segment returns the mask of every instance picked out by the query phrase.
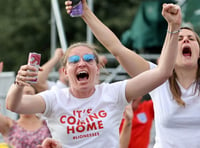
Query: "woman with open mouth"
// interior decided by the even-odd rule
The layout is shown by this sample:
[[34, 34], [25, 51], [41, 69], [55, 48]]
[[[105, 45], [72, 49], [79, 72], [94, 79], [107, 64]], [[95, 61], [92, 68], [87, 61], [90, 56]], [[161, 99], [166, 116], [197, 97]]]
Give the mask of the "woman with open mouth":
[[[28, 95], [22, 96], [22, 93], [24, 86], [29, 85], [26, 81], [34, 80], [37, 75], [36, 69], [30, 65], [25, 65], [21, 66], [17, 74], [15, 83], [10, 88], [6, 100], [6, 105], [9, 110], [19, 113], [39, 113], [46, 118], [50, 130], [53, 138], [57, 140], [61, 143], [63, 148], [119, 148], [119, 128], [125, 107], [134, 99], [135, 99], [146, 94], [166, 81], [172, 73], [177, 55], [178, 37], [178, 33], [170, 33], [166, 37], [166, 43], [163, 48], [158, 66], [150, 70], [144, 72], [135, 77], [130, 79], [109, 84], [107, 83], [96, 84], [97, 78], [98, 80], [100, 68], [98, 56], [94, 47], [86, 43], [77, 43], [70, 46], [66, 51], [63, 62], [65, 74], [69, 81], [69, 86], [70, 87], [58, 90], [48, 90], [35, 95]], [[172, 32], [180, 28], [181, 20], [181, 10], [177, 5], [167, 4], [163, 8], [163, 14], [169, 23], [170, 31]]]

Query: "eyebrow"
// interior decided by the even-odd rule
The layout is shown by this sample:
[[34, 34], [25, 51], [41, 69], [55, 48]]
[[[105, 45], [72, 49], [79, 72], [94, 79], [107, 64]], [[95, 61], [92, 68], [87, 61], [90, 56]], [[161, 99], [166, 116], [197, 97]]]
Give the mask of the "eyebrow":
[[[187, 37], [196, 37], [193, 35], [187, 35]], [[184, 35], [179, 35], [179, 37], [184, 37]]]

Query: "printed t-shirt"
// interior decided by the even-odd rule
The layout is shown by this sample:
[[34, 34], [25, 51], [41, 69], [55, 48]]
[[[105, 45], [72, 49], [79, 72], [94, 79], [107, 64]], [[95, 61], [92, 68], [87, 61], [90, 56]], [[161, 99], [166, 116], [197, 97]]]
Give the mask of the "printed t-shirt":
[[69, 92], [69, 88], [65, 88], [61, 90], [48, 90], [39, 94], [43, 97], [46, 104], [46, 109], [43, 115], [47, 118], [48, 126], [49, 127], [53, 137], [54, 138], [62, 143], [63, 148], [76, 148], [80, 147], [95, 148], [109, 147], [118, 148], [119, 146], [119, 126], [121, 122], [122, 117], [125, 106], [128, 104], [125, 95], [125, 91], [126, 81], [120, 81], [122, 82], [111, 83], [113, 84], [104, 83], [95, 86], [95, 91], [91, 97], [87, 98], [76, 98]]

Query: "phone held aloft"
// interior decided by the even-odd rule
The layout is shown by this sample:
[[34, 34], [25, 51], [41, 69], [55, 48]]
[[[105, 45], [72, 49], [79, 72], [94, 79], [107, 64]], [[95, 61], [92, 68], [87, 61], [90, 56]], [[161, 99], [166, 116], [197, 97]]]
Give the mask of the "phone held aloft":
[[70, 16], [73, 17], [78, 17], [82, 15], [83, 11], [82, 4], [81, 0], [71, 0], [72, 2], [72, 9], [70, 13]]

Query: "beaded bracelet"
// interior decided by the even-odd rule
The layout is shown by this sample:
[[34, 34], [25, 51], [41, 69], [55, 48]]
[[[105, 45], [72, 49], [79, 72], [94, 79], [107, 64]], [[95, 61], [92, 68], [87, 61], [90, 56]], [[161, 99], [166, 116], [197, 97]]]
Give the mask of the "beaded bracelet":
[[168, 33], [173, 34], [181, 32], [180, 31], [180, 29], [173, 31], [172, 32], [167, 30]]

